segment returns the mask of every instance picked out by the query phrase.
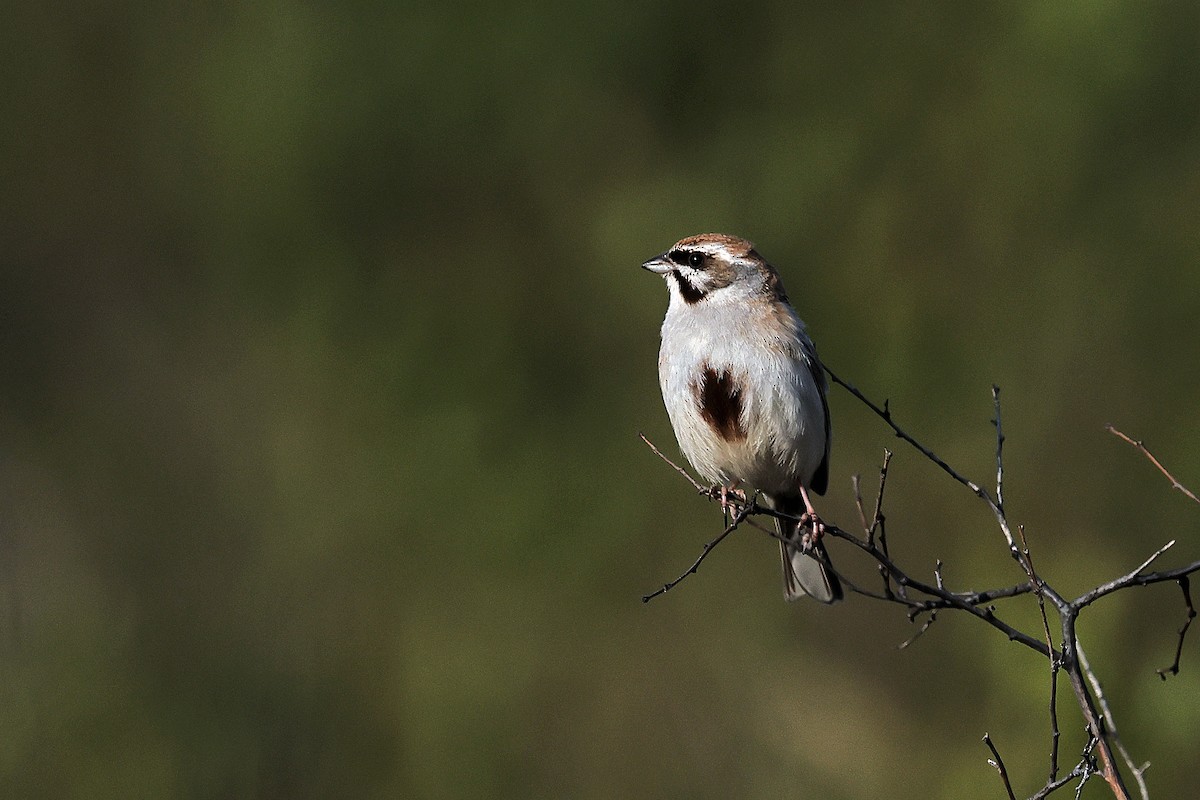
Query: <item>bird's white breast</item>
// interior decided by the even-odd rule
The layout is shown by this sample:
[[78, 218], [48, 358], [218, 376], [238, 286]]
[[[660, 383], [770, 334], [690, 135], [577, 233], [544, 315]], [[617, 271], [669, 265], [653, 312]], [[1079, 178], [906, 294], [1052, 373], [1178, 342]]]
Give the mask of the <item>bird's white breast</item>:
[[[755, 300], [687, 305], [673, 298], [663, 325], [659, 365], [660, 383], [668, 413], [684, 455], [707, 481], [761, 490], [769, 494], [794, 493], [800, 484], [807, 485], [823, 460], [826, 448], [825, 407], [803, 344], [803, 325], [788, 306]], [[730, 376], [730, 384], [739, 387], [741, 436], [724, 434], [706, 418], [698, 389], [705, 370]]]

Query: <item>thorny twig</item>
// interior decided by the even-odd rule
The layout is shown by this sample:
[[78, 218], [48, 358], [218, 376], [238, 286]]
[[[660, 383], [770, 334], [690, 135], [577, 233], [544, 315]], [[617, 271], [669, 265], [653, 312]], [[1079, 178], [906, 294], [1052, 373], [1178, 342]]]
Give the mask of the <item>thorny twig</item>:
[[[1089, 779], [1100, 774], [1116, 798], [1127, 800], [1130, 796], [1113, 754], [1114, 745], [1137, 782], [1142, 798], [1148, 798], [1143, 773], [1149, 764], [1137, 768], [1121, 742], [1108, 702], [1079, 642], [1075, 624], [1081, 611], [1105, 596], [1132, 587], [1175, 581], [1183, 592], [1189, 615], [1179, 631], [1175, 662], [1159, 675], [1177, 674], [1184, 636], [1196, 614], [1190, 598], [1188, 576], [1200, 571], [1200, 561], [1157, 572], [1145, 571], [1175, 543], [1169, 542], [1128, 573], [1069, 600], [1055, 590], [1036, 572], [1023, 526], [1016, 527], [1021, 544], [1017, 545], [1004, 505], [1003, 429], [1001, 424], [999, 386], [993, 386], [996, 438], [996, 482], [995, 495], [958, 471], [895, 423], [887, 401], [881, 407], [826, 368], [832, 381], [844, 387], [883, 420], [893, 432], [984, 502], [994, 515], [1010, 553], [1028, 580], [1015, 586], [979, 591], [955, 592], [946, 587], [939, 560], [933, 584], [912, 577], [893, 561], [887, 549], [882, 506], [891, 452], [886, 450], [873, 512], [868, 520], [857, 475], [854, 480], [855, 501], [865, 537], [860, 538], [826, 521], [826, 534], [847, 542], [873, 560], [884, 581], [883, 594], [861, 589], [839, 573], [849, 590], [865, 597], [904, 606], [911, 622], [922, 614], [930, 614], [917, 632], [900, 646], [906, 647], [930, 628], [940, 608], [965, 612], [1047, 658], [1050, 665], [1051, 762], [1048, 780], [1029, 799], [1044, 798], [1078, 778], [1077, 796]], [[1068, 774], [1058, 777], [1059, 728], [1056, 705], [1058, 672], [1067, 674], [1090, 738], [1079, 763]], [[676, 586], [696, 569], [716, 546], [744, 521], [775, 537], [779, 535], [751, 519], [754, 514], [797, 519], [738, 498], [730, 498], [726, 505], [737, 509], [732, 522], [705, 549], [688, 570], [660, 589], [642, 598], [646, 602]], [[1033, 593], [1038, 602], [1042, 626], [1040, 639], [1016, 628], [999, 617], [992, 601]], [[1108, 430], [1138, 448], [1183, 494], [1200, 503], [1194, 494], [1173, 477], [1143, 445], [1110, 426]], [[704, 487], [642, 436], [648, 446], [691, 483], [699, 493], [715, 497], [713, 488]], [[989, 736], [984, 736], [1010, 797], [1014, 797], [1007, 771]], [[1052, 608], [1058, 617], [1060, 642], [1056, 647], [1046, 608]]]

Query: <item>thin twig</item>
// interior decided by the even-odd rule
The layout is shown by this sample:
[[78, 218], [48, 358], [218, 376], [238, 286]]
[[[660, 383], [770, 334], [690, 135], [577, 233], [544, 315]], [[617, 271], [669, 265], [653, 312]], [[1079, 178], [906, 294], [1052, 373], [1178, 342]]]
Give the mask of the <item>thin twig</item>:
[[1077, 768], [1079, 773], [1080, 780], [1075, 793], [1076, 800], [1080, 798], [1084, 787], [1090, 778], [1099, 772], [1093, 754], [1099, 740], [1093, 734], [1089, 739], [1083, 750], [1081, 760]]
[[[1090, 731], [1097, 741], [1103, 777], [1118, 800], [1127, 800], [1128, 794], [1105, 735], [1104, 726], [1074, 653], [1076, 643], [1075, 623], [1080, 609], [1104, 594], [1098, 590], [1094, 596], [1082, 603], [1070, 603], [1037, 579], [1030, 562], [1022, 557], [1022, 551], [1016, 544], [1002, 504], [1002, 457], [1003, 435], [1000, 419], [999, 389], [994, 386], [993, 401], [996, 407], [997, 447], [997, 498], [993, 498], [985, 489], [959, 473], [899, 427], [892, 418], [887, 403], [881, 408], [873, 403], [854, 387], [841, 380], [826, 368], [832, 380], [847, 389], [876, 413], [901, 438], [908, 442], [957, 481], [967, 487], [991, 509], [1005, 538], [1010, 554], [1030, 577], [1031, 586], [1036, 585], [1046, 597], [1050, 598], [1058, 611], [1062, 625], [1062, 664], [1068, 674], [1082, 713]], [[1154, 555], [1133, 573], [1098, 589], [1113, 591], [1117, 585], [1131, 584], [1161, 552]], [[1051, 644], [1038, 643], [1036, 648], [1045, 653], [1053, 664], [1057, 657]], [[982, 618], [995, 626], [994, 615], [990, 607]], [[899, 586], [911, 585], [912, 581], [907, 584], [893, 573]], [[1034, 640], [1018, 631], [1027, 645]], [[979, 613], [979, 609], [972, 608], [972, 612]]]
[[1172, 488], [1181, 492], [1194, 502], [1200, 504], [1200, 497], [1198, 497], [1171, 474], [1151, 452], [1147, 449], [1142, 441], [1133, 439], [1110, 424], [1107, 424], [1106, 430], [1133, 446], [1138, 450], [1171, 482]]
[[1089, 735], [1089, 739], [1082, 751], [1081, 759], [1069, 773], [1059, 778], [1047, 781], [1046, 785], [1035, 794], [1030, 796], [1029, 800], [1042, 800], [1059, 789], [1063, 788], [1076, 778], [1080, 781], [1076, 790], [1076, 798], [1078, 798], [1084, 786], [1090, 778], [1097, 774], [1095, 760], [1092, 754], [1096, 744], [1095, 737]]
[[[884, 568], [900, 589], [912, 589], [927, 596], [929, 600], [913, 601], [901, 597], [881, 598], [860, 590], [861, 594], [898, 603], [907, 607], [928, 610], [939, 608], [952, 608], [964, 611], [980, 619], [1005, 634], [1010, 640], [1017, 641], [1044, 655], [1050, 655], [1046, 645], [1014, 627], [999, 617], [992, 606], [983, 606], [992, 600], [1028, 593], [1033, 588], [1028, 584], [976, 592], [956, 593], [941, 586], [931, 585], [910, 576], [899, 568], [881, 549], [827, 521], [825, 527], [825, 534], [849, 542], [866, 553]], [[668, 591], [694, 571], [714, 547], [753, 513], [791, 521], [802, 521], [800, 516], [788, 514], [731, 497], [728, 504], [739, 509], [732, 524], [712, 542], [708, 543], [695, 563], [675, 580], [653, 593], [644, 597], [644, 602]], [[780, 538], [776, 531], [763, 529], [774, 538]], [[755, 525], [752, 519], [749, 524]]]
[[856, 508], [858, 512], [861, 526], [865, 534], [870, 535], [870, 527], [866, 519], [866, 515], [863, 503], [861, 488], [861, 475], [857, 473], [851, 476], [852, 488], [854, 496]]
[[[885, 448], [883, 460], [880, 470], [879, 484], [876, 496], [871, 522], [867, 524], [861, 501], [861, 494], [857, 477], [855, 481], [855, 490], [859, 511], [867, 537], [867, 543], [873, 546], [878, 539], [880, 549], [885, 555], [890, 557], [887, 542], [885, 517], [882, 510], [883, 499], [887, 481], [889, 465], [893, 454], [891, 450]], [[890, 576], [886, 569], [879, 565], [879, 572], [884, 584], [884, 594], [890, 597], [893, 595]], [[904, 594], [904, 586], [898, 586], [897, 591], [903, 598]]]
[[[1061, 734], [1058, 723], [1057, 706], [1057, 680], [1061, 664], [1052, 656], [1049, 660], [1050, 671], [1049, 716], [1051, 735], [1050, 770], [1047, 785], [1052, 784], [1056, 779], [1059, 767], [1058, 763]], [[1045, 599], [1041, 581], [1036, 572], [1023, 525], [1018, 525], [1018, 533], [1021, 540], [1023, 561], [1035, 593], [1043, 626], [1043, 631], [1048, 648], [1053, 654], [1054, 650], [1053, 637], [1049, 625]]]
[[[887, 571], [898, 586], [916, 591], [940, 601], [937, 607], [953, 608], [964, 611], [982, 620], [1003, 633], [1011, 640], [1017, 641], [1044, 655], [1049, 655], [1046, 644], [1015, 628], [1000, 618], [990, 606], [980, 608], [978, 604], [967, 602], [964, 596], [919, 580], [904, 572], [876, 546], [872, 546], [826, 521], [826, 533], [849, 542], [865, 552]], [[898, 597], [893, 601], [911, 607], [914, 602]], [[1031, 587], [1025, 586], [1012, 593], [1018, 594], [1030, 591]], [[996, 590], [993, 596], [999, 596], [1003, 590]], [[924, 601], [919, 605], [928, 605], [931, 601]]]
[[851, 384], [844, 381], [829, 369], [827, 365], [823, 365], [826, 372], [833, 382], [843, 387], [863, 403], [892, 428], [896, 436], [907, 442], [954, 479], [974, 492], [985, 491], [975, 483], [958, 472], [924, 445], [918, 441], [902, 429], [893, 421], [887, 400], [882, 408], [877, 405]]
[[893, 420], [887, 400], [882, 408], [873, 402], [854, 386], [842, 380], [826, 366], [822, 365], [825, 371], [833, 382], [843, 387], [863, 403], [885, 422], [897, 436], [907, 442], [959, 483], [966, 487], [987, 504], [996, 517], [1012, 557], [1019, 560], [1019, 552], [1003, 510], [984, 487], [961, 474], [927, 447], [905, 431]]
[[746, 518], [756, 510], [756, 504], [752, 501], [742, 506], [732, 520], [716, 538], [705, 544], [701, 553], [691, 566], [676, 578], [655, 591], [642, 597], [642, 602], [647, 603], [652, 599], [669, 591], [683, 581], [686, 577], [697, 572], [699, 567], [717, 545], [738, 527]]
[[[1051, 735], [1050, 770], [1046, 783], [1032, 798], [1043, 798], [1077, 780], [1077, 798], [1090, 778], [1100, 775], [1118, 800], [1129, 798], [1113, 749], [1129, 768], [1144, 800], [1148, 795], [1143, 775], [1149, 765], [1136, 766], [1122, 743], [1109, 704], [1079, 641], [1075, 625], [1082, 610], [1107, 595], [1128, 588], [1176, 580], [1183, 592], [1188, 615], [1178, 634], [1174, 665], [1158, 672], [1164, 680], [1168, 674], [1177, 674], [1185, 635], [1197, 614], [1190, 595], [1189, 576], [1200, 571], [1200, 561], [1156, 572], [1146, 572], [1175, 542], [1169, 542], [1128, 573], [1100, 585], [1069, 601], [1052, 588], [1036, 571], [1023, 526], [1017, 526], [1018, 547], [1005, 509], [1003, 450], [1004, 445], [999, 386], [993, 386], [996, 472], [995, 495], [960, 473], [901, 428], [893, 419], [887, 401], [880, 407], [826, 368], [831, 380], [845, 388], [883, 420], [894, 432], [956, 481], [970, 490], [991, 509], [1014, 559], [1026, 574], [1027, 582], [1010, 587], [958, 593], [947, 587], [941, 560], [936, 562], [932, 584], [911, 576], [897, 565], [888, 551], [882, 506], [891, 452], [886, 450], [873, 512], [869, 518], [857, 475], [852, 483], [863, 539], [826, 521], [825, 534], [846, 541], [872, 559], [884, 579], [883, 595], [859, 588], [839, 574], [848, 591], [902, 606], [913, 623], [921, 614], [929, 614], [915, 634], [899, 646], [906, 647], [930, 629], [940, 608], [959, 610], [982, 621], [1049, 659], [1051, 683], [1049, 705]], [[1068, 677], [1089, 737], [1080, 762], [1066, 775], [1059, 776], [1060, 731], [1057, 710], [1057, 679], [1061, 671]], [[723, 498], [723, 510], [736, 509], [733, 519], [716, 539], [708, 543], [690, 568], [659, 590], [643, 597], [644, 603], [669, 590], [697, 570], [710, 551], [743, 522], [779, 538], [779, 534], [751, 518], [757, 514], [795, 521], [801, 518], [757, 506], [753, 498]], [[1041, 641], [999, 618], [993, 600], [1034, 593], [1042, 622]], [[1196, 503], [1200, 500], [1169, 473], [1143, 445], [1108, 425], [1108, 430], [1141, 451], [1177, 488]], [[661, 453], [645, 436], [640, 436], [653, 452], [688, 480], [700, 494], [715, 498], [715, 490], [698, 483], [690, 474]], [[990, 736], [983, 737], [995, 759], [989, 762], [999, 771], [1010, 799], [1015, 800], [1007, 770]], [[1048, 606], [1056, 612], [1061, 627], [1057, 649], [1049, 621]]]
[[[869, 543], [873, 541], [874, 533], [874, 525], [867, 521], [861, 490], [861, 476], [856, 473], [852, 478], [852, 484], [856, 508], [858, 512], [861, 525]], [[893, 595], [889, 573], [881, 566], [876, 566], [883, 583], [883, 592], [882, 599], [890, 599]]]
[[1168, 675], [1178, 675], [1185, 636], [1192, 622], [1198, 616], [1193, 604], [1190, 592], [1190, 582], [1188, 576], [1183, 576], [1178, 580], [1184, 599], [1186, 607], [1186, 619], [1182, 626], [1177, 633], [1178, 638], [1173, 662], [1169, 667], [1157, 670], [1157, 673], [1162, 680], [1167, 680]]
[[1003, 759], [1001, 757], [989, 734], [985, 733], [982, 739], [993, 755], [993, 759], [988, 760], [989, 765], [996, 769], [1002, 780], [1006, 791], [1010, 800], [1016, 800]]
[[883, 460], [880, 470], [879, 488], [877, 492], [871, 525], [868, 531], [868, 541], [873, 542], [877, 533], [879, 534], [881, 548], [886, 555], [887, 551], [886, 537], [883, 528], [885, 519], [882, 508], [889, 467], [893, 454], [891, 450], [885, 448]]
[[1134, 762], [1131, 755], [1125, 747], [1121, 739], [1115, 718], [1112, 712], [1099, 680], [1091, 666], [1082, 645], [1077, 643], [1076, 648], [1079, 662], [1083, 672], [1092, 688], [1105, 724], [1105, 731], [1112, 740], [1123, 760], [1130, 770], [1139, 788], [1139, 792], [1143, 800], [1148, 800], [1149, 796], [1147, 787], [1143, 775], [1150, 765], [1148, 761], [1139, 767]]
[[[1125, 587], [1139, 583], [1143, 586], [1152, 581], [1144, 581], [1156, 574], [1162, 575], [1167, 573], [1154, 573], [1143, 575], [1143, 571], [1175, 544], [1175, 540], [1171, 540], [1151, 555], [1136, 568], [1127, 574], [1099, 586], [1072, 601], [1071, 605], [1080, 609], [1090, 604], [1099, 598]], [[1200, 567], [1200, 561], [1195, 566]]]
[[[1075, 797], [1078, 798], [1083, 786], [1095, 773], [1094, 763], [1089, 754], [1074, 767], [1071, 772], [1057, 779], [1050, 781], [1038, 792], [1030, 796], [1029, 800], [1042, 800], [1058, 790], [1065, 787], [1078, 777], [1080, 780]], [[1094, 739], [1089, 743], [1088, 748], [1094, 747]]]
[[[917, 631], [911, 636], [896, 647], [900, 650], [905, 649], [916, 641], [920, 637], [936, 622], [938, 611], [934, 610], [929, 613], [929, 616]], [[916, 614], [910, 614], [910, 619], [915, 620]]]
[[995, 416], [993, 421], [996, 431], [996, 463], [997, 467], [996, 484], [996, 505], [1003, 511], [1004, 507], [1003, 490], [1003, 447], [1005, 439], [1002, 428], [1001, 418], [1000, 387], [994, 383], [992, 388]]
[[653, 452], [656, 455], [686, 479], [701, 494], [712, 495], [712, 487], [707, 487], [700, 484], [684, 469], [662, 453], [644, 434], [639, 432], [639, 437]]

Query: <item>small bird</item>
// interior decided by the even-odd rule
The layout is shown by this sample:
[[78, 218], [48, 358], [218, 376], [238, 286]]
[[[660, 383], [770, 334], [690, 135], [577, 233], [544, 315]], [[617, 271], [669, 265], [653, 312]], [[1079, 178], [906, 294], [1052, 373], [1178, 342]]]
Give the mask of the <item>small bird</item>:
[[816, 535], [809, 553], [803, 552], [805, 522], [812, 522], [814, 533], [822, 528], [808, 493], [824, 494], [828, 483], [831, 428], [824, 375], [814, 346], [789, 301], [777, 272], [746, 239], [714, 233], [686, 237], [642, 267], [664, 277], [671, 297], [661, 331], [659, 375], [664, 402], [682, 452], [704, 479], [721, 488], [722, 496], [741, 487], [760, 491], [771, 508], [798, 517], [796, 522], [777, 518], [786, 600], [807, 595], [828, 604], [842, 599], [842, 588]]

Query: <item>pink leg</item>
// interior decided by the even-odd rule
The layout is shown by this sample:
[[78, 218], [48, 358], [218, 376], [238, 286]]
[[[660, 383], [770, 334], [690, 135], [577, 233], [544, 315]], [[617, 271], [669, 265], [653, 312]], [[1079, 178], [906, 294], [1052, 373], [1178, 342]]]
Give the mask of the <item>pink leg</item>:
[[728, 498], [732, 497], [744, 503], [746, 500], [745, 493], [737, 488], [738, 483], [736, 482], [730, 485], [721, 485], [719, 488], [719, 497], [723, 514], [726, 524], [728, 524], [732, 504]]
[[800, 489], [801, 495], [806, 508], [806, 511], [802, 522], [807, 521], [811, 526], [811, 536], [813, 542], [818, 541], [825, 531], [825, 525], [818, 515], [805, 488], [801, 485]]

